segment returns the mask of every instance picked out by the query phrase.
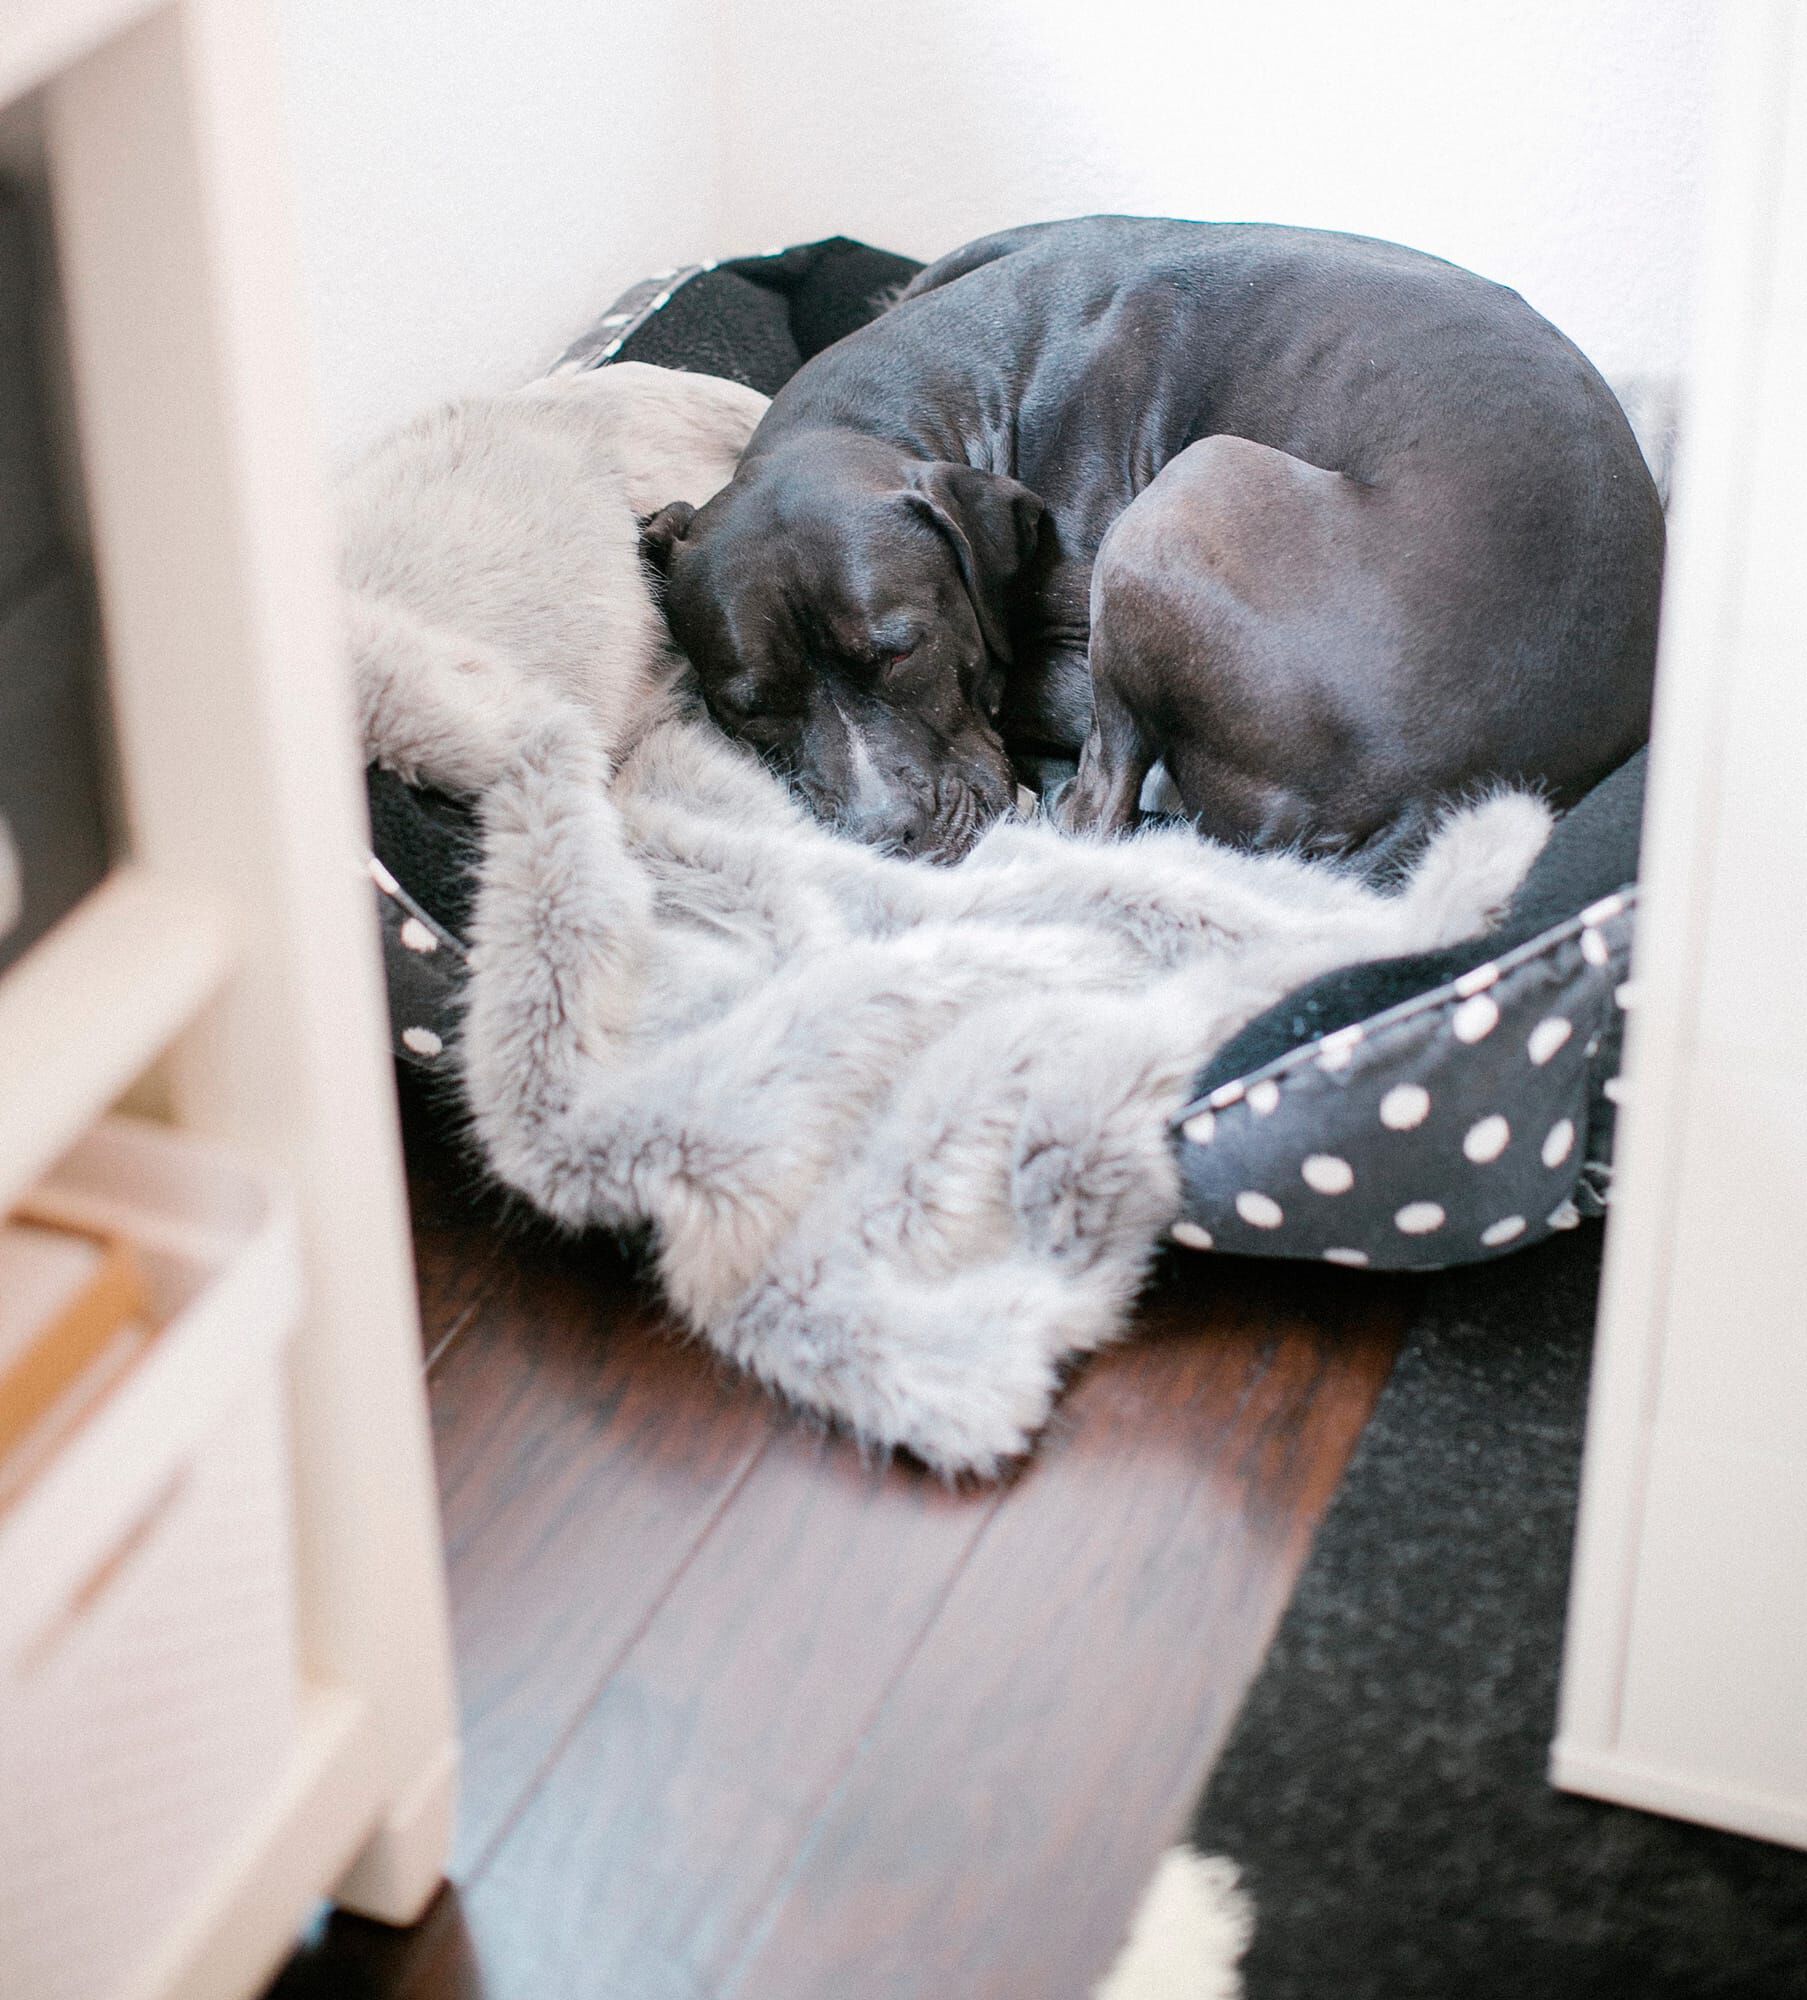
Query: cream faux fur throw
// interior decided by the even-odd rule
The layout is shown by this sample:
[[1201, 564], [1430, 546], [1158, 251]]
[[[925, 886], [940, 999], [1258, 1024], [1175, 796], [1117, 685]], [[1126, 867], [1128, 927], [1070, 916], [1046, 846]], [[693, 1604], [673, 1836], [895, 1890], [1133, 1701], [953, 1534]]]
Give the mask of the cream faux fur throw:
[[463, 1073], [477, 1136], [495, 1174], [563, 1225], [646, 1232], [669, 1304], [713, 1346], [788, 1397], [885, 1448], [904, 1447], [941, 1472], [990, 1474], [1026, 1448], [1050, 1412], [1063, 1364], [1118, 1335], [1179, 1198], [1169, 1127], [1206, 1055], [1253, 1016], [1308, 977], [1358, 959], [1437, 947], [1476, 933], [1501, 909], [1548, 833], [1545, 808], [1509, 793], [1452, 814], [1400, 893], [1387, 897], [1327, 867], [1227, 850], [1174, 830], [1101, 846], [1067, 839], [1044, 824], [1002, 824], [950, 869], [882, 857], [811, 823], [760, 765], [698, 720], [654, 727], [614, 775], [578, 729], [550, 721], [487, 798]]
[[1445, 945], [1486, 927], [1520, 881], [1549, 827], [1540, 803], [1508, 794], [1453, 815], [1396, 896], [1290, 857], [1242, 855], [1173, 831], [1102, 847], [1069, 840], [1042, 823], [1001, 825], [951, 869], [881, 857], [811, 823], [758, 761], [672, 702], [676, 661], [637, 561], [635, 515], [678, 495], [699, 503], [725, 481], [765, 402], [734, 384], [631, 363], [434, 411], [382, 443], [340, 490], [348, 643], [368, 753], [406, 776], [481, 798], [484, 835], [461, 1075], [483, 1154], [497, 1177], [568, 1227], [646, 1232], [671, 1307], [713, 1346], [798, 1403], [947, 1473], [989, 1473], [1026, 1448], [1048, 1414], [1063, 1364], [1118, 1334], [1179, 1198], [1168, 1128], [1201, 1064], [1228, 1035], [1301, 981], [1346, 962]]

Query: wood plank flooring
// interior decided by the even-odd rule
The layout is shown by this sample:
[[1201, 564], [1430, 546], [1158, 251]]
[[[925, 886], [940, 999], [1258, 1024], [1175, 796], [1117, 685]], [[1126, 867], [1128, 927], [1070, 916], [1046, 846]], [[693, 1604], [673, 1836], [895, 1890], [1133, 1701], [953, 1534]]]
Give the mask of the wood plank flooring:
[[1113, 1956], [1142, 1881], [1182, 1820], [1283, 1606], [1316, 1523], [1390, 1367], [1411, 1292], [1385, 1281], [1196, 1257], [1174, 1258], [1143, 1306], [1135, 1339], [1084, 1369], [1036, 1456], [1004, 1486], [951, 1491], [906, 1464], [874, 1468], [671, 1334], [625, 1260], [605, 1243], [560, 1244], [482, 1195], [419, 1103], [404, 1119], [462, 1691], [466, 1775], [452, 1886], [408, 1934], [338, 1915], [317, 1924], [269, 1995], [280, 2000], [1082, 2000]]

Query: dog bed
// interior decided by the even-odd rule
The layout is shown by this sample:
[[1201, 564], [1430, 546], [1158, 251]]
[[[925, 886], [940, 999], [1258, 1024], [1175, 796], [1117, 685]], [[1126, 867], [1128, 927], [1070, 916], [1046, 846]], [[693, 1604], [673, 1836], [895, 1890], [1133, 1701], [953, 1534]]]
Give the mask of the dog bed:
[[[1210, 1060], [1174, 1133], [1187, 1204], [1173, 1237], [1191, 1248], [1310, 1258], [1373, 1268], [1430, 1268], [1500, 1256], [1601, 1211], [1608, 1185], [1632, 928], [1644, 760], [1640, 754], [1564, 817], [1498, 930], [1469, 947], [1341, 969], [1300, 988], [1256, 1019]], [[559, 358], [558, 371], [628, 359], [728, 376], [771, 394], [810, 356], [875, 315], [919, 265], [837, 237], [760, 256], [668, 271], [630, 290]], [[438, 1072], [456, 1036], [468, 963], [476, 821], [463, 805], [372, 768], [369, 777], [373, 846], [396, 1054], [403, 1063]]]

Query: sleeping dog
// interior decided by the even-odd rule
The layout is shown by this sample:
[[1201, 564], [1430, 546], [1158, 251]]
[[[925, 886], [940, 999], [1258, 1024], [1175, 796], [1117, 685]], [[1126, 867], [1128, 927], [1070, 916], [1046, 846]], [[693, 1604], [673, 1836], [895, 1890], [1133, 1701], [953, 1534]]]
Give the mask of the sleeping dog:
[[1079, 757], [1061, 812], [1075, 829], [1124, 830], [1159, 759], [1201, 830], [1234, 843], [1377, 856], [1410, 837], [1439, 799], [1491, 781], [1533, 786], [1566, 805], [1617, 764], [1647, 735], [1663, 545], [1663, 513], [1636, 441], [1609, 388], [1574, 346], [1512, 292], [1432, 257], [1370, 239], [1279, 227], [1103, 217], [1017, 229], [967, 246], [922, 271], [891, 310], [808, 362], [774, 400], [728, 486], [701, 508], [670, 504], [647, 522], [642, 548], [666, 579], [666, 615], [720, 725], [765, 753], [821, 815], [891, 850], [945, 859], [963, 852], [1044, 760]]

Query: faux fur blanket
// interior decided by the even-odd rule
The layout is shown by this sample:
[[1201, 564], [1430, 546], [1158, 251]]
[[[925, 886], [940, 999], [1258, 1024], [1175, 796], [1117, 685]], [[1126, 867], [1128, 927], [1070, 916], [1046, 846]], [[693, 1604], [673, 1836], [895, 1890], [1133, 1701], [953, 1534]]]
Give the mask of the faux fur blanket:
[[905, 1447], [940, 1472], [989, 1474], [1026, 1447], [1049, 1413], [1063, 1364], [1117, 1335], [1179, 1201], [1168, 1128], [1204, 1058], [1255, 1014], [1304, 980], [1344, 962], [1447, 945], [1485, 927], [1509, 898], [1549, 830], [1541, 804], [1509, 793], [1452, 814], [1399, 894], [1284, 856], [1245, 856], [1172, 831], [1101, 846], [1067, 840], [1040, 823], [999, 825], [956, 867], [929, 869], [854, 846], [806, 819], [760, 765], [698, 721], [656, 725], [613, 773], [581, 716], [552, 710], [505, 775], [488, 790], [463, 1072], [476, 1132], [494, 1173], [562, 1224], [647, 1232], [670, 1305], [715, 1348], [784, 1394], [884, 1448]]

